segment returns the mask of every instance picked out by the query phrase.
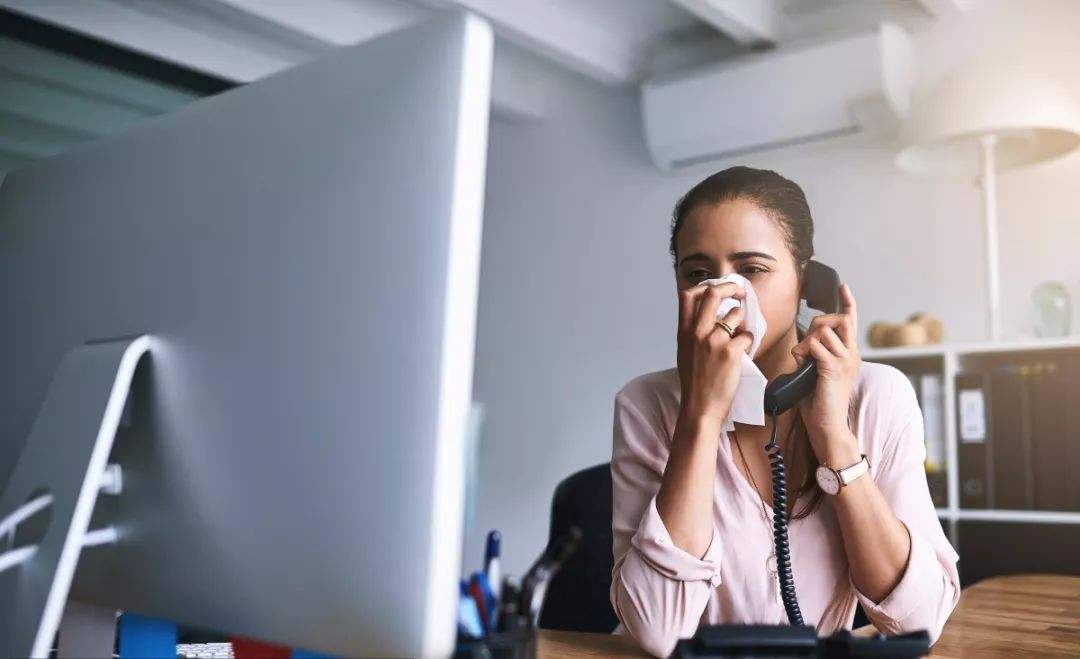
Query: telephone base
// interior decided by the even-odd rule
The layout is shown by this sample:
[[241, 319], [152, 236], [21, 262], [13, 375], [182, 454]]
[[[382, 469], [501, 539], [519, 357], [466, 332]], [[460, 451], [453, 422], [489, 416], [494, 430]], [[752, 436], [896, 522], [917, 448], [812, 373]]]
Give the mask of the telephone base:
[[692, 638], [679, 640], [671, 657], [682, 659], [705, 657], [762, 657], [783, 658], [794, 657], [849, 658], [870, 658], [874, 657], [898, 659], [925, 656], [929, 651], [929, 636], [925, 630], [894, 636], [876, 635], [872, 637], [855, 637], [850, 630], [838, 630], [827, 637], [818, 637], [813, 626], [805, 625], [706, 625], [700, 627]]

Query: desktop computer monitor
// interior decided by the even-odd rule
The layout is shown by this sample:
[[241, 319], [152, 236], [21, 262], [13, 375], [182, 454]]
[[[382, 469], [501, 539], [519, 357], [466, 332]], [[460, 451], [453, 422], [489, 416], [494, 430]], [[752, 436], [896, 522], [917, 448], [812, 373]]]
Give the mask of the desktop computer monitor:
[[[150, 335], [152, 348], [137, 374], [112, 459], [124, 468], [124, 491], [119, 497], [99, 500], [94, 519], [119, 529], [118, 543], [83, 550], [71, 592], [74, 598], [191, 625], [347, 656], [447, 656], [453, 651], [461, 558], [464, 446], [471, 396], [493, 36], [486, 22], [455, 14], [397, 32], [188, 106], [119, 134], [7, 175], [0, 192], [0, 483], [7, 482], [62, 355], [86, 342], [128, 335]], [[22, 577], [15, 568], [0, 576], [0, 612], [5, 589]]]

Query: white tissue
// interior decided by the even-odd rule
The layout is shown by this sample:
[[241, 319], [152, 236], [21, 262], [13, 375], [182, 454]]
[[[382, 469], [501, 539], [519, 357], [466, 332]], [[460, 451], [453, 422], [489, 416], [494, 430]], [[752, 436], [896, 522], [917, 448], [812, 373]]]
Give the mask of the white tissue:
[[[728, 416], [724, 419], [721, 431], [726, 432], [733, 431], [735, 422], [765, 426], [764, 396], [768, 380], [752, 360], [766, 332], [767, 325], [759, 307], [756, 295], [749, 280], [737, 273], [731, 273], [722, 277], [703, 281], [699, 285], [714, 285], [727, 282], [733, 282], [739, 285], [746, 293], [744, 301], [745, 307], [744, 319], [741, 328], [751, 333], [753, 337], [749, 352], [742, 355], [742, 364], [740, 381], [734, 395]], [[716, 320], [721, 320], [733, 308], [740, 306], [740, 301], [732, 296], [721, 300], [717, 310]]]

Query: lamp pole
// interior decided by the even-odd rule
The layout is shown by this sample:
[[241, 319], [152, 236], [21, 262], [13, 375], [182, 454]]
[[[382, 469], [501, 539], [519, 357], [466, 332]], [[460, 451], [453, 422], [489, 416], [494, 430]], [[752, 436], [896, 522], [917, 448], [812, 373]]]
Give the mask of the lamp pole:
[[981, 137], [981, 163], [982, 173], [981, 180], [985, 228], [986, 265], [987, 269], [987, 300], [989, 315], [989, 337], [991, 341], [998, 342], [1002, 340], [1001, 312], [999, 302], [1000, 295], [998, 233], [998, 218], [996, 192], [995, 148], [998, 141], [998, 135], [988, 134]]

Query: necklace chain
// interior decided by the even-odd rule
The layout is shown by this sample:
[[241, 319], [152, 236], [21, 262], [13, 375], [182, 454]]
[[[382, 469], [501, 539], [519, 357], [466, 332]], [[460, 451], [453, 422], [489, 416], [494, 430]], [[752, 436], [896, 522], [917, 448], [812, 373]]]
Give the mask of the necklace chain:
[[[741, 447], [741, 443], [738, 438], [737, 430], [733, 429], [732, 432], [735, 438], [735, 442], [748, 477], [755, 491], [758, 495], [761, 505], [763, 514], [767, 523], [769, 522], [768, 516], [763, 497], [749, 466]], [[791, 446], [791, 439], [797, 422], [793, 420], [788, 432], [784, 447], [787, 448]]]
[[[774, 586], [773, 594], [778, 602], [782, 599], [779, 583], [777, 579], [776, 551], [772, 541], [771, 527], [764, 501], [747, 461], [738, 438], [737, 431], [733, 429], [732, 432], [735, 436], [735, 442], [747, 474], [760, 501], [763, 517], [769, 530], [769, 537], [771, 548], [770, 554], [766, 559], [766, 570], [771, 573]], [[794, 419], [785, 441], [785, 447], [790, 447], [795, 425]]]

